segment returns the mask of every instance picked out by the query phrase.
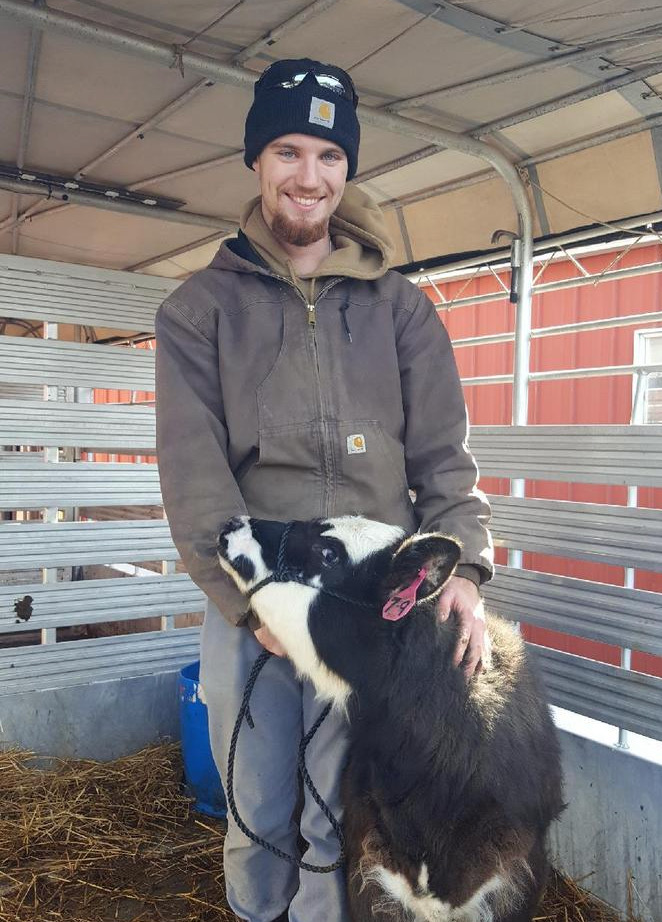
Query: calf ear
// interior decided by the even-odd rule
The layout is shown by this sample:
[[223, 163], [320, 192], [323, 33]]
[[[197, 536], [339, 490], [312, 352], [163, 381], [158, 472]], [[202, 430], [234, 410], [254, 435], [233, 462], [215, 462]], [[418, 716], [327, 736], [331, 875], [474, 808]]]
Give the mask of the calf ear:
[[416, 593], [418, 601], [426, 599], [438, 592], [452, 575], [459, 560], [462, 545], [454, 538], [434, 533], [420, 535], [415, 535], [405, 540], [395, 552], [385, 584], [387, 594], [397, 589], [410, 586], [424, 568], [425, 576]]

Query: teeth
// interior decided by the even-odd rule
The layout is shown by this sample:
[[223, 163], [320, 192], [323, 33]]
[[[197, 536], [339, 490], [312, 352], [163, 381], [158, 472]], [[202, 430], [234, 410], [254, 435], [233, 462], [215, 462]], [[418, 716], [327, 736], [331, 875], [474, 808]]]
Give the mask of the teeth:
[[320, 200], [317, 198], [306, 198], [291, 196], [294, 201], [299, 204], [304, 205], [311, 205], [315, 204]]

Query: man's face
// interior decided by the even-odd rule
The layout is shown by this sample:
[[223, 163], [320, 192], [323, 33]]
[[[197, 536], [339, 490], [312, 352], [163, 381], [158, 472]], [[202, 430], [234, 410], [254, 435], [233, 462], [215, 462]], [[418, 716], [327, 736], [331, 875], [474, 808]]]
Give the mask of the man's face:
[[335, 212], [345, 188], [348, 165], [345, 151], [334, 143], [309, 135], [291, 134], [280, 137], [265, 147], [254, 163], [254, 168], [259, 177], [264, 217], [276, 237], [295, 246], [307, 246], [327, 236], [329, 217]]

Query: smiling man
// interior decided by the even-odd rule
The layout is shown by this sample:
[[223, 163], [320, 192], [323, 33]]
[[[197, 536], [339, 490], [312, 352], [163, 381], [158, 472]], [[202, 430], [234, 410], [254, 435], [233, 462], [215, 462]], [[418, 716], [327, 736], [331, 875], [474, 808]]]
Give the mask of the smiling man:
[[[264, 668], [250, 702], [255, 728], [242, 734], [235, 766], [235, 795], [240, 814], [256, 833], [290, 855], [297, 853], [300, 834], [306, 844], [305, 861], [316, 866], [334, 863], [339, 849], [335, 836], [316, 804], [299, 790], [296, 763], [299, 741], [321, 712], [311, 684], [299, 680], [270, 631], [246, 613], [247, 603], [218, 565], [215, 543], [222, 524], [233, 516], [245, 514], [282, 522], [355, 513], [412, 531], [441, 531], [458, 537], [463, 545], [460, 565], [439, 598], [439, 617], [458, 620], [456, 663], [470, 680], [484, 652], [484, 620], [478, 585], [492, 574], [487, 502], [476, 488], [477, 470], [466, 444], [467, 418], [450, 342], [430, 301], [414, 286], [389, 268], [395, 253], [379, 208], [350, 181], [356, 174], [359, 144], [358, 99], [351, 79], [342, 69], [308, 59], [276, 61], [258, 79], [245, 130], [245, 164], [257, 174], [260, 194], [245, 207], [238, 236], [224, 243], [211, 264], [174, 291], [157, 314], [157, 437], [163, 498], [175, 542], [191, 575], [209, 597], [201, 642], [201, 679], [208, 705], [213, 756], [225, 781], [230, 737], [249, 670], [262, 648], [277, 654]], [[230, 819], [224, 855], [228, 900], [237, 917], [252, 922], [347, 922], [343, 874], [301, 871], [250, 841]], [[339, 817], [339, 780], [345, 753], [346, 729], [342, 715], [332, 713], [323, 724], [307, 751], [307, 766], [322, 797]]]

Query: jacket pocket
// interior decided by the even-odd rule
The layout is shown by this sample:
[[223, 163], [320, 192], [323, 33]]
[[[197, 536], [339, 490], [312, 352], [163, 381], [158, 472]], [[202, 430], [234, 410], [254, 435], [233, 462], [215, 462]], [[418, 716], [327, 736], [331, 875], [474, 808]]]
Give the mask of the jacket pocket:
[[320, 424], [312, 423], [263, 428], [259, 432], [259, 454], [255, 462], [244, 471], [240, 484], [240, 488], [250, 514], [256, 517], [284, 521], [316, 518], [322, 514], [323, 475], [320, 452], [321, 437]]
[[402, 527], [409, 532], [415, 531], [416, 520], [408, 488], [405, 465], [404, 446], [384, 430], [378, 420], [364, 420], [338, 421], [338, 451], [339, 465], [338, 488], [335, 506], [335, 514], [355, 513]]

